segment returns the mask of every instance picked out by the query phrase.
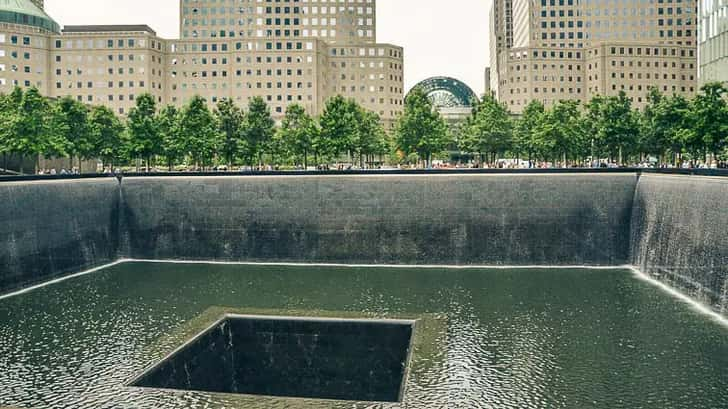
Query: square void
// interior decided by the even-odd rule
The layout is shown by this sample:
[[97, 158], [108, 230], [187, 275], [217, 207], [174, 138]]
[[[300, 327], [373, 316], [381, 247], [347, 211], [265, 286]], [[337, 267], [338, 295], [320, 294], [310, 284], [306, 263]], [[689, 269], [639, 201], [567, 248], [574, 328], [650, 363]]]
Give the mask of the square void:
[[339, 320], [335, 319], [247, 316], [228, 315], [134, 381], [131, 386], [224, 393], [358, 401], [399, 402], [402, 397], [414, 321], [384, 320]]

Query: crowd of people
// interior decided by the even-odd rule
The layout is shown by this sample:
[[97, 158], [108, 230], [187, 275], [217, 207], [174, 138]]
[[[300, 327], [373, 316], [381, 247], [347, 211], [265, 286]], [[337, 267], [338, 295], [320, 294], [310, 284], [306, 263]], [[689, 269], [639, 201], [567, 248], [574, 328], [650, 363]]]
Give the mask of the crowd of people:
[[37, 174], [40, 175], [79, 175], [80, 173], [78, 169], [79, 168], [74, 167], [69, 170], [65, 168], [61, 168], [59, 172], [55, 168], [47, 169], [42, 169], [38, 170]]
[[[728, 161], [720, 161], [709, 163], [698, 161], [686, 161], [677, 166], [672, 164], [659, 164], [647, 161], [643, 162], [626, 164], [621, 166], [614, 161], [598, 160], [581, 164], [573, 162], [566, 164], [558, 162], [535, 161], [508, 159], [501, 159], [492, 163], [478, 162], [452, 162], [436, 160], [429, 167], [422, 164], [405, 164], [386, 166], [381, 164], [367, 165], [362, 168], [355, 164], [342, 163], [328, 164], [321, 164], [304, 169], [304, 166], [296, 166], [290, 170], [341, 171], [384, 169], [402, 170], [411, 169], [436, 169], [440, 170], [455, 169], [548, 169], [571, 168], [639, 168], [648, 169], [652, 168], [667, 169], [728, 169]], [[267, 172], [285, 170], [277, 165], [266, 165], [235, 167], [230, 168], [224, 165], [211, 168], [212, 172]], [[78, 168], [74, 167], [69, 169], [43, 168], [38, 170], [37, 175], [77, 175], [81, 173]], [[106, 167], [101, 173], [114, 175], [122, 173], [122, 169]], [[151, 169], [153, 173], [164, 173], [166, 169]], [[198, 169], [184, 169], [183, 172], [194, 172]], [[130, 173], [136, 170], [131, 168]]]

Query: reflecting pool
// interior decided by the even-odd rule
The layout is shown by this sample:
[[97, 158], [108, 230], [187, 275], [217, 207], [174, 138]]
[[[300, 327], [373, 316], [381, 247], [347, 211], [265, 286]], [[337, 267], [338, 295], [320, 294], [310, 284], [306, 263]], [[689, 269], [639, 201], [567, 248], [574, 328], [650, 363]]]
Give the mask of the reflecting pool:
[[[184, 264], [128, 262], [0, 301], [0, 406], [44, 408], [181, 408], [263, 407], [514, 408], [719, 408], [728, 403], [728, 329], [625, 270], [549, 269], [475, 269]], [[299, 401], [188, 391], [159, 390], [127, 386], [133, 379], [183, 342], [193, 323], [219, 318], [218, 312], [274, 311], [278, 314], [352, 315], [378, 318], [429, 317], [434, 322], [409, 369], [402, 403], [361, 403], [308, 400]]]

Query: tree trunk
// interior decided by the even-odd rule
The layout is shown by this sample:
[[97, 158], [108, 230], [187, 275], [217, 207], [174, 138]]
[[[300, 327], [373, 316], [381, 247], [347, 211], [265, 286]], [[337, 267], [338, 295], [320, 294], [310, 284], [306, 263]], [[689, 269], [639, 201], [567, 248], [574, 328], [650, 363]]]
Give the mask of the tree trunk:
[[618, 165], [621, 167], [623, 163], [623, 153], [621, 145], [619, 148], [618, 159]]
[[304, 171], [307, 170], [308, 166], [307, 156], [307, 151], [308, 150], [304, 149], [303, 154], [303, 159]]

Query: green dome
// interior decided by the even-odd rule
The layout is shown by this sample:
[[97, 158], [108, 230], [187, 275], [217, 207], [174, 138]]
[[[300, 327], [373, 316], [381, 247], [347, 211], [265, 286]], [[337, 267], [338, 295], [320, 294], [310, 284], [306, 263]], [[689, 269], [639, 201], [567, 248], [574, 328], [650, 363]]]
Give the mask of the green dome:
[[60, 33], [60, 28], [58, 24], [42, 10], [29, 0], [0, 0], [0, 22], [38, 27], [55, 33]]

